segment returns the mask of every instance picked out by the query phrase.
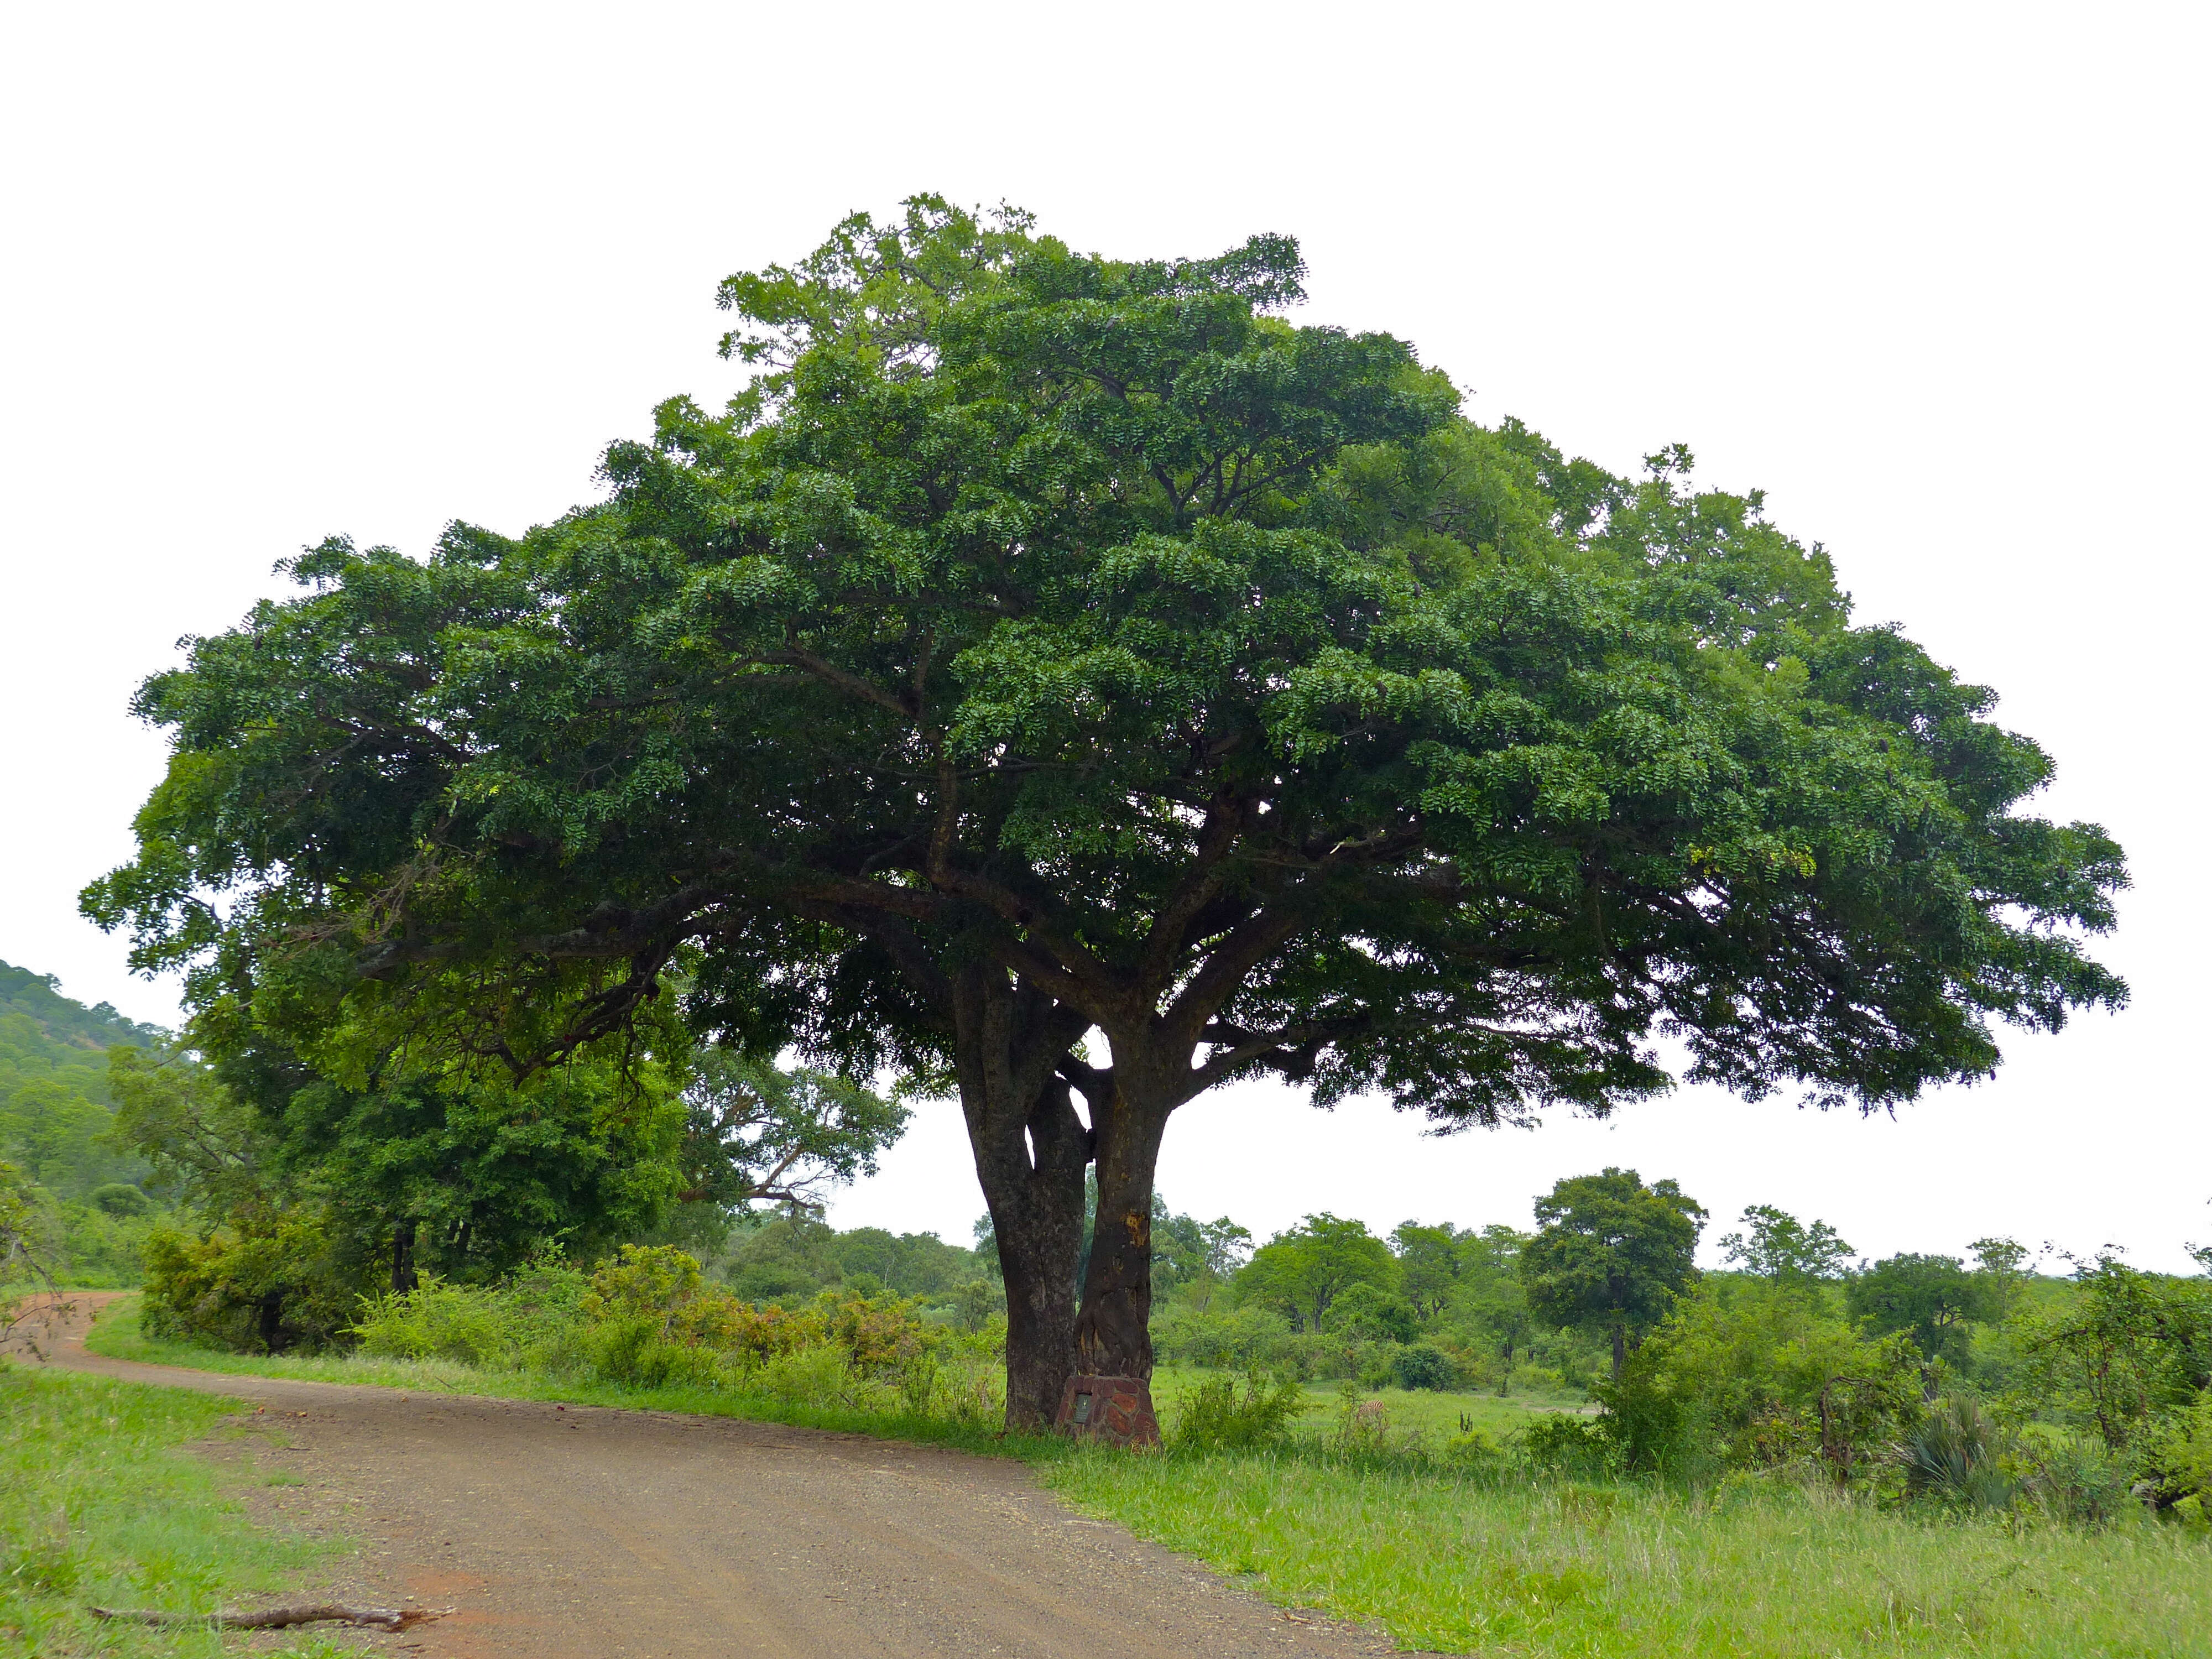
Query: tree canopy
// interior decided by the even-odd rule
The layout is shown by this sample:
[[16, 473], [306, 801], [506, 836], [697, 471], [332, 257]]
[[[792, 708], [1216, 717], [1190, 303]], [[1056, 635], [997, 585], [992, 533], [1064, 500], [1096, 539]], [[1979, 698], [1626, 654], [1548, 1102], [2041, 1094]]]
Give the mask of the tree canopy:
[[[2125, 992], [2079, 940], [2111, 925], [2121, 854], [2099, 830], [2021, 815], [2050, 762], [1896, 629], [1854, 624], [1827, 558], [1768, 523], [1759, 497], [1693, 489], [1680, 446], [1632, 480], [1567, 458], [1517, 422], [1479, 428], [1403, 341], [1285, 320], [1305, 274], [1295, 242], [1262, 235], [1214, 259], [1121, 260], [1076, 253], [1015, 213], [990, 222], [925, 197], [889, 224], [855, 216], [801, 264], [731, 277], [725, 349], [758, 374], [725, 412], [665, 403], [650, 438], [608, 449], [605, 500], [516, 538], [457, 523], [423, 561], [333, 538], [289, 564], [301, 588], [147, 682], [136, 707], [173, 735], [171, 772], [138, 817], [139, 857], [87, 890], [89, 914], [134, 931], [141, 967], [183, 969], [199, 1018], [279, 1029], [313, 1066], [350, 1083], [380, 1066], [496, 1065], [521, 1079], [604, 1043], [649, 1058], [705, 1033], [761, 1056], [788, 1045], [855, 1077], [886, 1066], [958, 1089], [1008, 1276], [1012, 1416], [1046, 1412], [1069, 1367], [1147, 1376], [1152, 1172], [1169, 1115], [1216, 1083], [1272, 1072], [1328, 1102], [1372, 1089], [1448, 1127], [1522, 1120], [1550, 1102], [1601, 1112], [1668, 1085], [1654, 1036], [1679, 1040], [1692, 1078], [1877, 1108], [1996, 1066], [1993, 1020], [2045, 1029]], [[1069, 1297], [1086, 1166], [1096, 1166], [1100, 1221], [1079, 1312]]]
[[1363, 1222], [1321, 1212], [1309, 1216], [1255, 1251], [1236, 1280], [1237, 1299], [1276, 1308], [1289, 1319], [1294, 1330], [1322, 1328], [1334, 1303], [1357, 1284], [1395, 1294], [1401, 1279], [1401, 1266], [1386, 1243], [1370, 1234]]
[[1808, 1226], [1778, 1206], [1753, 1204], [1742, 1212], [1744, 1231], [1723, 1235], [1720, 1241], [1724, 1256], [1741, 1269], [1778, 1285], [1837, 1279], [1848, 1267], [1852, 1248], [1827, 1223], [1816, 1219]]
[[1706, 1212], [1668, 1179], [1645, 1186], [1637, 1171], [1609, 1167], [1600, 1174], [1562, 1180], [1534, 1206], [1538, 1231], [1519, 1253], [1520, 1267], [1532, 1312], [1556, 1323], [1601, 1329], [1611, 1337], [1614, 1381], [1619, 1381], [1629, 1346], [1667, 1314], [1675, 1298], [1696, 1277], [1693, 1256]]

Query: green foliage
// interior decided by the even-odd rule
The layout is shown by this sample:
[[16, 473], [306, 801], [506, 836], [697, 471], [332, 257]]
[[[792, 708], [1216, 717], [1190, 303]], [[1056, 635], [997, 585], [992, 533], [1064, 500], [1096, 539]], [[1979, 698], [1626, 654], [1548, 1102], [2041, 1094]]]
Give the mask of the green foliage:
[[[781, 1217], [749, 1218], [734, 1235], [719, 1265], [732, 1291], [742, 1299], [756, 1303], [805, 1301], [823, 1289], [840, 1287], [854, 1275], [868, 1275], [889, 1293], [940, 1305], [965, 1305], [980, 1298], [989, 1304], [986, 1313], [1003, 1305], [1003, 1290], [988, 1282], [995, 1278], [996, 1257], [988, 1248], [970, 1250], [946, 1243], [933, 1234], [894, 1234], [884, 1229], [866, 1227], [841, 1231], [802, 1211]], [[987, 1288], [972, 1294], [965, 1288], [980, 1280]]]
[[1837, 1480], [1863, 1473], [1920, 1413], [1919, 1356], [1908, 1342], [1868, 1340], [1822, 1306], [1820, 1297], [1801, 1286], [1708, 1279], [1686, 1295], [1628, 1361], [1620, 1379], [1594, 1390], [1604, 1409], [1600, 1428], [1625, 1470], [1694, 1475], [1720, 1468], [1822, 1462]]
[[1904, 1437], [1897, 1449], [1908, 1493], [1979, 1509], [2003, 1510], [2011, 1506], [2016, 1483], [2003, 1468], [2011, 1449], [2010, 1436], [1971, 1396], [1955, 1395], [1936, 1402]]
[[1398, 1386], [1407, 1390], [1445, 1390], [1455, 1387], [1462, 1379], [1461, 1370], [1449, 1355], [1430, 1343], [1414, 1343], [1400, 1348], [1390, 1358], [1391, 1375]]
[[145, 1320], [149, 1331], [243, 1351], [275, 1353], [298, 1348], [316, 1351], [338, 1343], [351, 1325], [360, 1287], [334, 1252], [326, 1229], [308, 1212], [241, 1212], [232, 1224], [195, 1237], [167, 1227], [150, 1235], [145, 1247]]
[[2154, 1496], [2160, 1504], [2177, 1506], [2193, 1504], [2193, 1514], [2201, 1520], [2212, 1516], [2212, 1391], [2200, 1390], [2186, 1407], [2166, 1416], [2149, 1437], [2142, 1460], [2155, 1485]]
[[1420, 1328], [1419, 1317], [1409, 1302], [1368, 1280], [1352, 1281], [1329, 1302], [1320, 1325], [1326, 1333], [1363, 1340], [1403, 1343], [1412, 1340]]
[[28, 1215], [24, 1237], [34, 1239], [40, 1259], [63, 1283], [102, 1285], [136, 1284], [139, 1275], [139, 1251], [154, 1215], [163, 1207], [139, 1184], [149, 1179], [149, 1165], [117, 1131], [108, 1083], [110, 1056], [165, 1041], [166, 1033], [125, 1020], [106, 1004], [90, 1009], [60, 994], [55, 980], [0, 963], [0, 1156], [20, 1170]]
[[1628, 1340], [1652, 1328], [1696, 1276], [1692, 1258], [1705, 1212], [1668, 1179], [1646, 1187], [1636, 1171], [1607, 1167], [1601, 1175], [1563, 1179], [1535, 1206], [1538, 1231], [1518, 1254], [1519, 1267], [1531, 1312], [1552, 1323], [1604, 1330], [1613, 1339], [1614, 1377], [1620, 1377]]
[[2078, 1265], [2071, 1296], [2033, 1322], [2024, 1340], [2026, 1362], [2018, 1392], [2092, 1431], [2115, 1454], [2136, 1448], [2172, 1414], [2191, 1409], [2212, 1382], [2212, 1282], [2169, 1279], [2132, 1268], [2108, 1252]]
[[1288, 1437], [1291, 1423], [1309, 1407], [1297, 1379], [1278, 1376], [1271, 1378], [1255, 1370], [1246, 1374], [1241, 1396], [1234, 1375], [1209, 1379], [1184, 1398], [1173, 1420], [1170, 1439], [1177, 1449], [1195, 1451], [1256, 1450], [1281, 1445]]
[[684, 1097], [687, 1115], [681, 1158], [686, 1201], [706, 1201], [726, 1210], [767, 1201], [798, 1208], [818, 1206], [823, 1190], [876, 1172], [880, 1152], [903, 1133], [911, 1114], [904, 1103], [882, 1098], [847, 1078], [805, 1066], [792, 1070], [711, 1044], [695, 1054]]
[[1968, 1322], [1986, 1317], [1994, 1309], [1989, 1280], [1967, 1271], [1957, 1258], [1929, 1255], [1899, 1255], [1848, 1279], [1845, 1288], [1846, 1304], [1852, 1315], [1875, 1331], [1908, 1334], [1924, 1355], [1957, 1364], [1965, 1357]]
[[1201, 1309], [1186, 1302], [1171, 1304], [1154, 1318], [1153, 1331], [1155, 1351], [1161, 1362], [1237, 1370], [1281, 1367], [1290, 1362], [1287, 1345], [1291, 1329], [1287, 1317], [1276, 1309], [1257, 1304], [1232, 1308], [1218, 1304]]
[[1852, 1249], [1826, 1222], [1816, 1220], [1808, 1227], [1775, 1206], [1748, 1206], [1741, 1216], [1746, 1231], [1725, 1235], [1720, 1240], [1724, 1256], [1742, 1269], [1777, 1284], [1820, 1282], [1841, 1278]]
[[1333, 1303], [1356, 1284], [1385, 1292], [1394, 1291], [1401, 1270], [1386, 1243], [1370, 1234], [1363, 1222], [1321, 1212], [1306, 1217], [1298, 1226], [1279, 1234], [1256, 1251], [1235, 1278], [1232, 1292], [1238, 1306], [1263, 1305], [1283, 1314], [1294, 1331], [1321, 1328]]

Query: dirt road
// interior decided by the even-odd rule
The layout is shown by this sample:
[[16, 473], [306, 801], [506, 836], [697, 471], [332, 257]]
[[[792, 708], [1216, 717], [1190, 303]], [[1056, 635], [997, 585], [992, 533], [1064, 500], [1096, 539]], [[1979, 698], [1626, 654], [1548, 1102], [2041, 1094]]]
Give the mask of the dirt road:
[[1237, 1656], [1315, 1659], [1390, 1650], [1377, 1633], [1287, 1615], [1187, 1560], [1073, 1513], [1033, 1486], [1018, 1464], [852, 1437], [721, 1419], [205, 1373], [113, 1361], [84, 1352], [81, 1318], [59, 1340], [54, 1363], [102, 1375], [240, 1396], [261, 1407], [290, 1449], [254, 1444], [258, 1466], [287, 1469], [305, 1485], [269, 1489], [272, 1521], [339, 1530], [364, 1546], [337, 1587], [367, 1599], [456, 1607], [455, 1616], [377, 1643], [453, 1659], [610, 1659], [613, 1656], [790, 1656], [823, 1659], [997, 1655], [1076, 1659], [1230, 1659]]

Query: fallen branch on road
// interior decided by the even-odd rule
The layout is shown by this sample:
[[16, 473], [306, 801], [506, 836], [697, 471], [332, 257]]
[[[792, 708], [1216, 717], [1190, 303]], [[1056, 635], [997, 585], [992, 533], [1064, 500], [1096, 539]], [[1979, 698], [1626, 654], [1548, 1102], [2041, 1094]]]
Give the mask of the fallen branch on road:
[[454, 1609], [360, 1607], [334, 1603], [301, 1603], [249, 1612], [197, 1614], [92, 1607], [88, 1610], [95, 1619], [160, 1626], [189, 1626], [240, 1629], [276, 1628], [329, 1620], [397, 1632], [451, 1614]]

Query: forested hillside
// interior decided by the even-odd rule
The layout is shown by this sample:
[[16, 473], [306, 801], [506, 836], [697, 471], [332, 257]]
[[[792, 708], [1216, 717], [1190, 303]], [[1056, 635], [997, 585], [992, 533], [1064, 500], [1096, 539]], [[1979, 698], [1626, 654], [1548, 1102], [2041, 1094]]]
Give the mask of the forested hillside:
[[118, 1045], [149, 1046], [165, 1041], [166, 1032], [130, 1021], [105, 1002], [91, 1008], [61, 994], [55, 978], [0, 962], [0, 1156], [31, 1183], [45, 1258], [64, 1277], [81, 1282], [127, 1282], [137, 1277], [137, 1243], [155, 1206], [139, 1185], [149, 1167], [135, 1152], [112, 1143], [107, 1049]]

